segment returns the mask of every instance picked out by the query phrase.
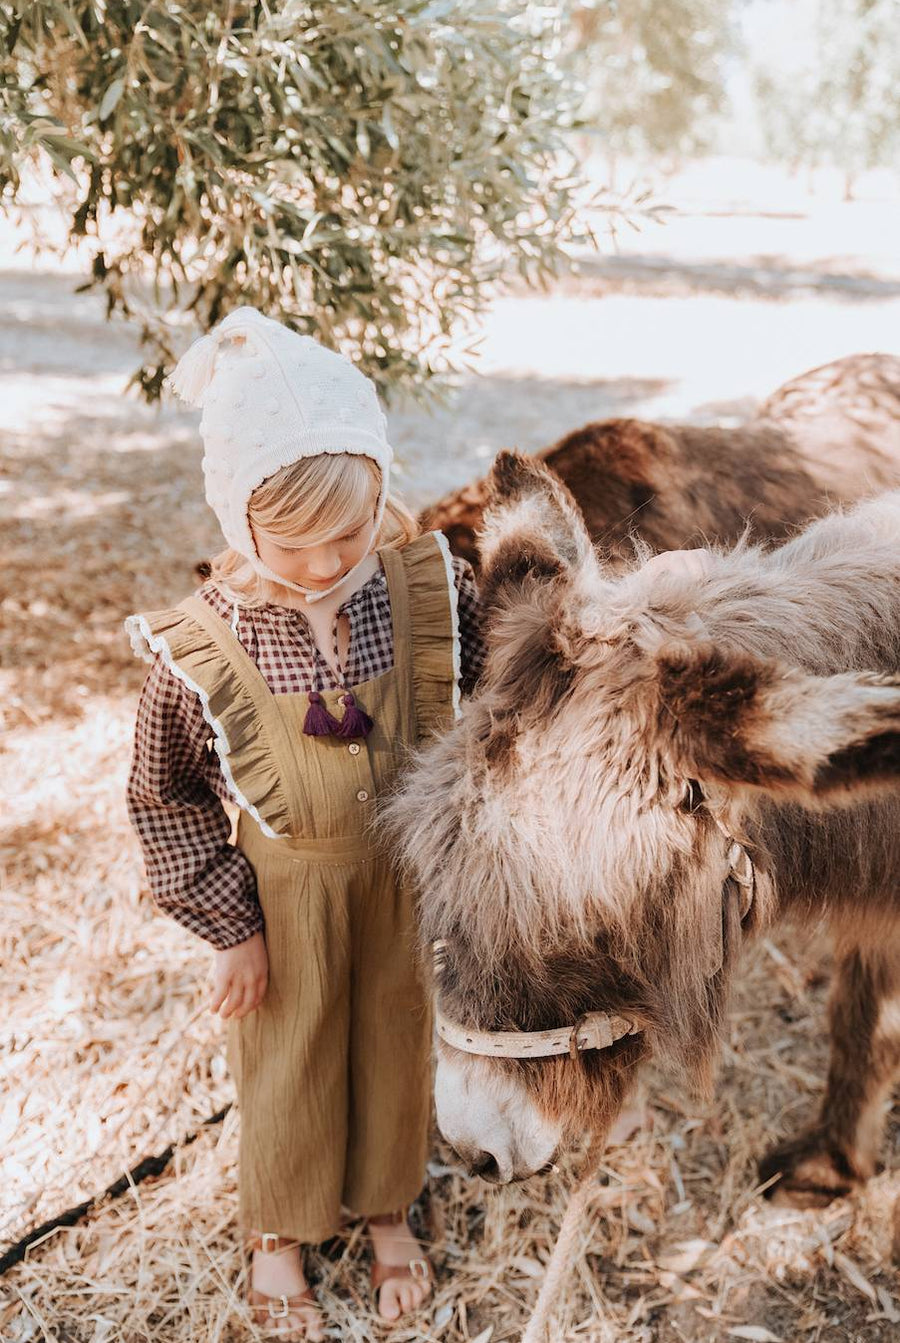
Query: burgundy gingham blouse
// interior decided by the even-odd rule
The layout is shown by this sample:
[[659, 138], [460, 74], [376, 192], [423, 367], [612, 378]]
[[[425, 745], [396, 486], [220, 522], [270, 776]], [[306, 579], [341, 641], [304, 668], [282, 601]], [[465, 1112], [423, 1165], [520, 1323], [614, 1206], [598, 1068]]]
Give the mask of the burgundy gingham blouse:
[[[253, 872], [241, 850], [229, 843], [231, 825], [222, 802], [230, 798], [216, 753], [207, 745], [211, 736], [198, 696], [171, 672], [157, 656], [143, 685], [138, 706], [134, 749], [126, 796], [129, 816], [141, 842], [151, 893], [158, 907], [220, 950], [240, 943], [264, 927]], [[380, 569], [338, 608], [349, 619], [350, 639], [342, 683], [317, 647], [302, 611], [272, 604], [237, 608], [236, 635], [274, 693], [298, 693], [356, 685], [393, 668], [393, 644], [390, 600], [384, 572]], [[452, 557], [458, 600], [462, 694], [470, 694], [481, 672], [484, 656], [474, 575], [467, 561]], [[234, 618], [234, 603], [210, 580], [197, 593], [230, 625]]]

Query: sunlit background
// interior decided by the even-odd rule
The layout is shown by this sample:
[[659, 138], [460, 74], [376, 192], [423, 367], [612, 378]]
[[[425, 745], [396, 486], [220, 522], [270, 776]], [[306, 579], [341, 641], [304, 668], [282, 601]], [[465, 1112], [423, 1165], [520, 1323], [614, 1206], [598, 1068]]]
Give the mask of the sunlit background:
[[[120, 625], [129, 611], [166, 606], [193, 588], [193, 564], [220, 548], [214, 519], [203, 501], [196, 414], [145, 403], [126, 384], [140, 358], [135, 331], [122, 319], [107, 323], [101, 295], [82, 291], [84, 250], [61, 256], [45, 244], [67, 234], [46, 162], [31, 169], [17, 205], [0, 218], [0, 410], [3, 431], [0, 833], [3, 915], [0, 1128], [0, 1251], [45, 1219], [95, 1193], [137, 1161], [191, 1132], [230, 1098], [219, 1023], [203, 1013], [207, 949], [153, 912], [122, 800], [140, 669]], [[573, 249], [574, 267], [545, 290], [513, 283], [456, 345], [462, 370], [436, 403], [393, 399], [388, 417], [402, 492], [416, 506], [483, 472], [500, 446], [538, 449], [587, 420], [616, 414], [736, 425], [786, 379], [845, 354], [878, 350], [900, 355], [900, 56], [894, 3], [828, 0], [624, 0], [570, 10], [566, 33], [584, 82], [583, 125], [568, 136], [586, 178], [584, 216], [598, 242]], [[639, 1134], [610, 1154], [603, 1197], [563, 1314], [560, 1337], [667, 1343], [683, 1340], [889, 1340], [900, 1326], [900, 1290], [888, 1260], [897, 1177], [882, 1175], [853, 1203], [821, 1216], [774, 1213], [753, 1196], [755, 1159], [773, 1136], [810, 1116], [822, 1084], [825, 1056], [823, 947], [786, 935], [755, 950], [737, 1006], [716, 1103], [705, 1107], [656, 1077]], [[0, 1285], [0, 1339], [132, 1340], [245, 1337], [232, 1295], [235, 1115], [180, 1152], [164, 1176], [42, 1242]], [[430, 1183], [447, 1267], [434, 1307], [434, 1338], [514, 1338], [520, 1298], [533, 1296], [564, 1200], [560, 1185], [491, 1193], [467, 1185], [448, 1152], [437, 1149]], [[343, 1295], [343, 1337], [367, 1338], [364, 1306]]]

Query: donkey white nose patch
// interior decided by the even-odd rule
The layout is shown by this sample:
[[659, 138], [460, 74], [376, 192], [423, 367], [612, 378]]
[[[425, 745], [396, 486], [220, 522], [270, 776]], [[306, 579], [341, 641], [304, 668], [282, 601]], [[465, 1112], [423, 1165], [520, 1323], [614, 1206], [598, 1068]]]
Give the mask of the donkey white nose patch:
[[555, 1153], [561, 1138], [561, 1129], [540, 1114], [524, 1090], [513, 1077], [497, 1072], [475, 1056], [441, 1056], [438, 1061], [435, 1082], [435, 1099], [438, 1125], [443, 1135], [465, 1161], [488, 1153], [496, 1163], [498, 1183], [524, 1178], [545, 1166]]

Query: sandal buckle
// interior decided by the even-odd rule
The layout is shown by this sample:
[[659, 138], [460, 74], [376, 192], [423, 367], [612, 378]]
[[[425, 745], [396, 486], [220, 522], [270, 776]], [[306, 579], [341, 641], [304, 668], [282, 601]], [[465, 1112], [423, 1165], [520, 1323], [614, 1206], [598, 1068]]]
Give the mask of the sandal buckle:
[[278, 1251], [278, 1243], [280, 1238], [277, 1233], [262, 1233], [260, 1237], [260, 1246], [263, 1253], [274, 1253]]
[[[282, 1319], [287, 1318], [290, 1313], [290, 1306], [287, 1296], [283, 1295], [279, 1297], [271, 1299], [268, 1306], [268, 1313], [270, 1318], [275, 1319]], [[277, 1308], [274, 1302], [281, 1302]]]
[[416, 1258], [409, 1261], [410, 1272], [412, 1277], [423, 1281], [429, 1281], [430, 1277], [428, 1261], [423, 1258]]

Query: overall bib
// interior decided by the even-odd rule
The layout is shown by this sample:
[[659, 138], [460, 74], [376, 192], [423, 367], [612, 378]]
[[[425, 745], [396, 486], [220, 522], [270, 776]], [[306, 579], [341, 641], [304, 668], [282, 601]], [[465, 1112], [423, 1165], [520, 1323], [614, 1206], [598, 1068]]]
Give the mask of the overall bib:
[[[390, 1212], [414, 1200], [424, 1181], [430, 1119], [432, 1016], [416, 957], [413, 891], [396, 874], [374, 828], [376, 806], [416, 744], [452, 723], [456, 665], [452, 579], [442, 546], [430, 532], [402, 549], [378, 552], [389, 584], [395, 663], [389, 672], [351, 687], [358, 702], [375, 721], [369, 736], [351, 741], [303, 735], [307, 694], [274, 694], [227, 624], [198, 596], [145, 618], [175, 671], [198, 690], [217, 733], [224, 772], [241, 804], [236, 841], [255, 871], [270, 967], [268, 989], [258, 1010], [229, 1025], [228, 1054], [240, 1108], [239, 1213], [242, 1226], [315, 1244], [338, 1231], [341, 1204], [362, 1216]], [[328, 709], [340, 719], [342, 690], [322, 691]]]

